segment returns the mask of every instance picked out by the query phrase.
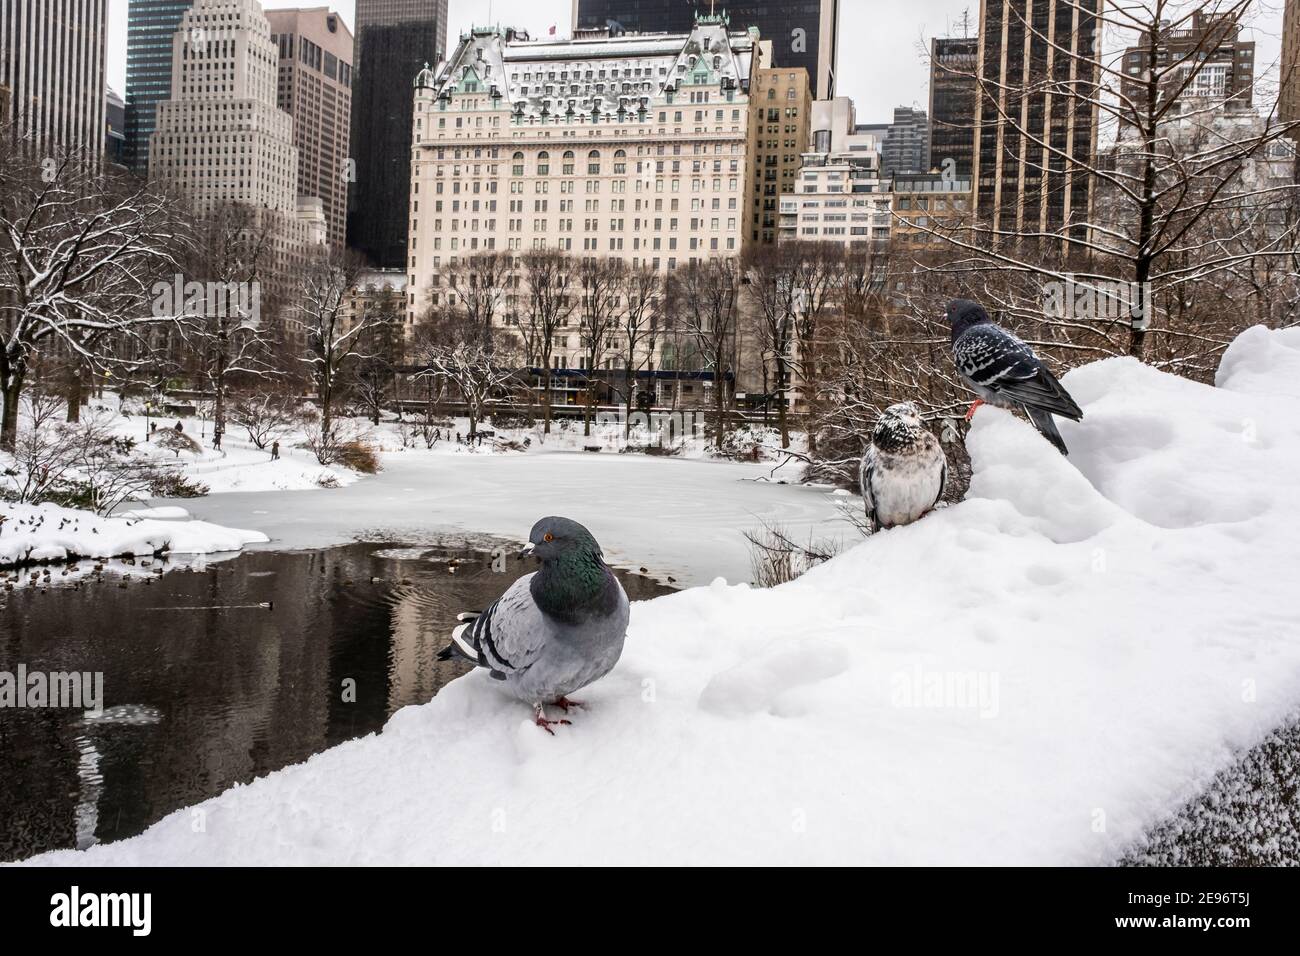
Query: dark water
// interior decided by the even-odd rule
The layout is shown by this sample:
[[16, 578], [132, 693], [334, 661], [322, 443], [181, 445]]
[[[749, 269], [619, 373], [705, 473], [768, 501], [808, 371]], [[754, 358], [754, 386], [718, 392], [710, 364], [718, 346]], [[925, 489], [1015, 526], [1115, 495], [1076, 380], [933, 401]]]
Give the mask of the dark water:
[[[38, 581], [0, 593], [0, 671], [102, 671], [105, 715], [94, 722], [69, 709], [0, 709], [0, 862], [52, 849], [84, 846], [133, 836], [171, 812], [355, 737], [379, 730], [397, 708], [428, 701], [440, 687], [469, 668], [466, 663], [435, 661], [460, 611], [481, 609], [535, 564], [508, 557], [494, 571], [490, 553], [461, 546], [433, 548], [359, 544], [310, 552], [257, 552], [158, 574], [155, 564], [93, 574], [93, 562], [81, 562], [82, 577], [53, 568], [47, 588]], [[646, 577], [618, 572], [630, 599], [641, 601], [673, 590]], [[344, 700], [345, 681], [355, 681], [355, 701]]]

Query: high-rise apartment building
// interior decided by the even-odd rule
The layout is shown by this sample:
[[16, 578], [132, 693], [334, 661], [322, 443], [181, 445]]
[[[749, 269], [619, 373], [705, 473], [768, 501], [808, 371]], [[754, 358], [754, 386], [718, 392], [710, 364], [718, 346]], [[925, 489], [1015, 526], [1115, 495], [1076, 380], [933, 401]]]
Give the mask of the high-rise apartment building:
[[897, 174], [915, 174], [927, 172], [929, 168], [929, 123], [926, 111], [910, 107], [896, 107], [882, 147], [881, 166], [883, 176], [891, 177]]
[[265, 11], [279, 55], [277, 82], [277, 104], [293, 117], [295, 144], [298, 150], [298, 196], [318, 196], [322, 202], [330, 246], [341, 251], [346, 237], [347, 186], [353, 169], [349, 157], [353, 42], [352, 34], [339, 15], [325, 7]]
[[171, 95], [173, 37], [183, 15], [193, 5], [193, 0], [129, 0], [127, 11], [127, 56], [124, 158], [129, 167], [140, 176], [147, 173], [150, 136], [154, 129], [157, 103]]
[[[1249, 109], [1253, 104], [1255, 43], [1241, 39], [1240, 16], [1232, 14], [1216, 16], [1193, 10], [1190, 26], [1176, 28], [1166, 21], [1162, 22], [1154, 58], [1156, 69], [1168, 71], [1161, 94], [1172, 95], [1174, 85], [1182, 89], [1177, 104], [1180, 108], [1188, 104], [1222, 104], [1229, 108]], [[1146, 88], [1142, 79], [1152, 64], [1151, 50], [1144, 46], [1132, 46], [1125, 51], [1123, 63], [1124, 77], [1120, 88], [1125, 97], [1139, 104], [1146, 100]]]
[[294, 118], [277, 106], [278, 45], [272, 41], [270, 26], [257, 0], [196, 0], [180, 21], [173, 39], [172, 91], [169, 98], [158, 103], [155, 132], [150, 137], [149, 176], [166, 181], [184, 194], [199, 213], [235, 203], [253, 210], [257, 226], [272, 235], [274, 260], [272, 281], [288, 287], [294, 271], [327, 236], [319, 198], [298, 196], [298, 150], [294, 141]]
[[125, 154], [125, 102], [113, 89], [109, 88], [106, 93], [105, 132], [105, 157], [109, 162], [119, 166], [124, 164]]
[[1281, 121], [1292, 123], [1300, 120], [1300, 0], [1285, 0], [1282, 37], [1282, 50], [1279, 71], [1279, 89], [1278, 114]]
[[979, 41], [976, 37], [933, 38], [931, 46], [929, 96], [930, 142], [930, 166], [955, 178], [969, 180], [973, 172], [977, 100], [977, 80]]
[[108, 0], [4, 0], [0, 8], [0, 86], [7, 86], [9, 120], [18, 135], [30, 137], [41, 146], [85, 149], [98, 159], [104, 147], [106, 89], [106, 24]]
[[[410, 319], [456, 295], [444, 280], [462, 258], [490, 249], [518, 256], [530, 249], [556, 249], [581, 257], [614, 257], [665, 273], [694, 261], [740, 255], [750, 231], [754, 126], [750, 117], [756, 57], [753, 34], [729, 32], [724, 16], [700, 17], [689, 33], [533, 42], [519, 31], [480, 27], [465, 35], [442, 71], [424, 71], [416, 80], [413, 135], [415, 175], [410, 203]], [[520, 307], [508, 301], [505, 319]]]
[[973, 171], [978, 216], [995, 241], [1022, 241], [1026, 236], [1061, 239], [1061, 252], [1070, 249], [1067, 239], [1085, 240], [1091, 207], [1092, 178], [1088, 172], [1097, 148], [1097, 110], [1095, 106], [1100, 67], [1099, 13], [1104, 0], [982, 0], [979, 40], [980, 85]]
[[801, 166], [795, 187], [780, 197], [780, 240], [789, 241], [833, 242], [857, 251], [890, 240], [891, 200], [888, 180], [882, 177], [881, 162], [883, 139], [879, 131], [865, 129], [857, 124], [854, 104], [847, 96], [813, 102], [810, 149], [801, 158]]
[[349, 183], [347, 241], [378, 268], [405, 268], [411, 177], [412, 80], [422, 68], [440, 63], [446, 50], [447, 0], [357, 0], [354, 51], [355, 82], [352, 90], [351, 150], [353, 181]]
[[782, 67], [803, 67], [811, 79], [813, 99], [827, 99], [835, 94], [840, 0], [736, 0], [714, 3], [709, 0], [573, 0], [573, 23], [575, 30], [607, 29], [613, 32], [689, 32], [697, 15], [727, 14], [732, 30], [745, 30], [752, 26], [759, 27], [761, 39], [773, 41], [774, 62]]
[[802, 153], [807, 152], [812, 99], [808, 73], [801, 67], [785, 67], [773, 65], [772, 44], [767, 40], [759, 40], [760, 64], [756, 70], [751, 96], [755, 129], [755, 148], [752, 161], [755, 185], [750, 225], [750, 240], [768, 244], [775, 243], [779, 236], [779, 203], [781, 194], [793, 190], [800, 169]]

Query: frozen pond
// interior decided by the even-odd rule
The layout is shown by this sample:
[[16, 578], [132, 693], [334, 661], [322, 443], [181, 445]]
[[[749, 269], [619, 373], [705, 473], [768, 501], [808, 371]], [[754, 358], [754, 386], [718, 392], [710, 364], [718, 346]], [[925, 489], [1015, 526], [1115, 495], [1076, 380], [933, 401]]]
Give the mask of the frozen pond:
[[488, 533], [522, 543], [537, 518], [554, 513], [575, 519], [591, 529], [611, 564], [675, 576], [682, 587], [707, 584], [720, 575], [732, 582], [750, 580], [750, 555], [743, 532], [779, 522], [801, 543], [811, 536], [851, 545], [861, 538], [840, 516], [830, 489], [778, 483], [779, 478], [795, 482], [801, 466], [791, 462], [773, 473], [774, 463], [742, 464], [725, 461], [666, 459], [615, 453], [470, 454], [452, 455], [413, 450], [386, 455], [383, 472], [342, 488], [322, 490], [234, 492], [179, 502], [196, 517], [230, 527], [260, 530], [272, 539], [267, 549], [327, 547], [357, 540], [420, 541], [447, 531]]

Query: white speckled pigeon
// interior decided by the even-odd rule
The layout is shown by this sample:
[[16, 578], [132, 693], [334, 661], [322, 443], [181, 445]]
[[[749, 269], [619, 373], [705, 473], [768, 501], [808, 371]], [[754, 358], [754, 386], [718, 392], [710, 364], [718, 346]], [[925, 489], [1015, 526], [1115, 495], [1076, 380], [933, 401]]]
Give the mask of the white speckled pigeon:
[[451, 644], [437, 656], [444, 661], [458, 654], [489, 670], [510, 694], [534, 707], [535, 722], [552, 734], [551, 724], [569, 724], [569, 720], [547, 720], [543, 705], [549, 703], [567, 710], [581, 704], [566, 697], [611, 671], [621, 655], [629, 619], [629, 603], [624, 590], [603, 559], [599, 545], [584, 526], [564, 517], [545, 517], [534, 524], [525, 553], [540, 558], [542, 569], [519, 578], [499, 599], [481, 613], [460, 615], [466, 623], [454, 630]]
[[936, 438], [924, 427], [917, 407], [910, 401], [889, 406], [881, 415], [874, 429], [871, 442], [863, 456], [860, 468], [860, 485], [868, 519], [874, 531], [914, 522], [935, 506], [943, 492], [947, 469], [946, 457]]
[[1024, 342], [992, 321], [982, 306], [972, 300], [958, 299], [949, 303], [947, 317], [951, 326], [952, 350], [958, 373], [979, 397], [967, 414], [968, 420], [980, 404], [986, 403], [1007, 408], [1022, 408], [1036, 428], [1064, 455], [1068, 450], [1053, 420], [1053, 413], [1075, 421], [1081, 420], [1083, 412], [1046, 366]]

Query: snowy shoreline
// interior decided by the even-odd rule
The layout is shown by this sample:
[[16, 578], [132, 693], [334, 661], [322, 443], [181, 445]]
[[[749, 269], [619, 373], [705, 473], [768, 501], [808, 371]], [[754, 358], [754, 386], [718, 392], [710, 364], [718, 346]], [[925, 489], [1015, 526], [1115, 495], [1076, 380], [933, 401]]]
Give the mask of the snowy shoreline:
[[[209, 554], [240, 551], [245, 545], [270, 541], [263, 532], [229, 528], [207, 522], [190, 520], [183, 508], [144, 509], [118, 516], [100, 517], [88, 511], [65, 508], [53, 504], [25, 505], [2, 503], [0, 509], [0, 572], [86, 560], [121, 558], [158, 557], [173, 554]], [[160, 517], [144, 517], [152, 512]]]

